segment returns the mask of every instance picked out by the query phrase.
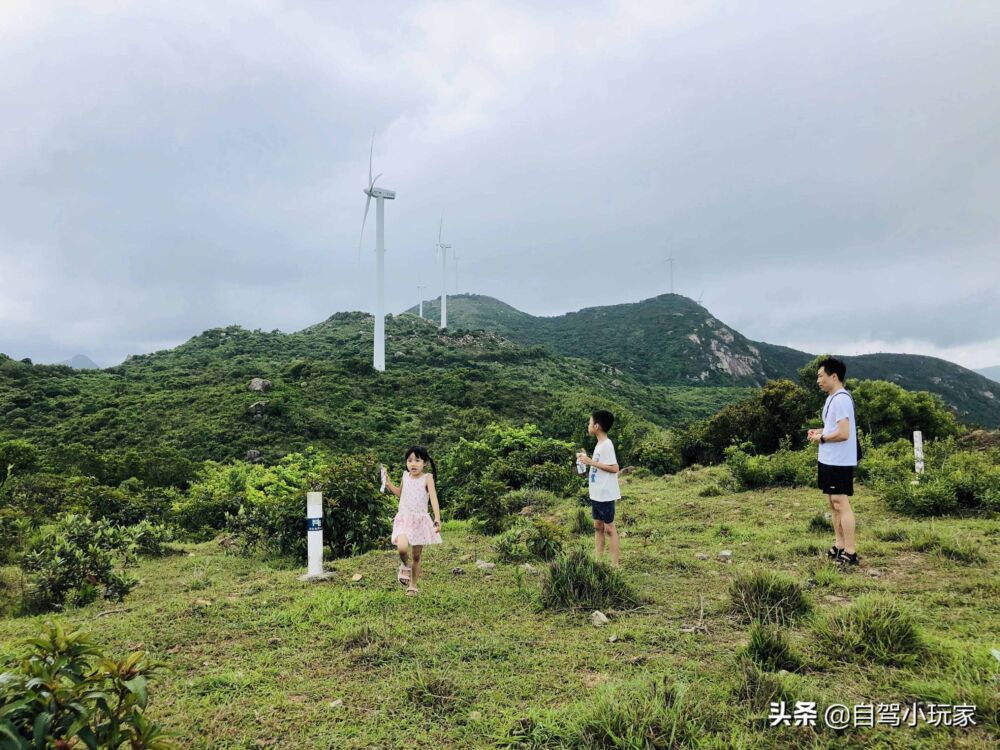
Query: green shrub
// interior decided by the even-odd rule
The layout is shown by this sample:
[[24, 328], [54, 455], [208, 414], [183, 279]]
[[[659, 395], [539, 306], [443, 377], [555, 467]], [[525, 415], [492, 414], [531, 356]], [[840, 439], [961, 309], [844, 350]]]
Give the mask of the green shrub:
[[30, 576], [29, 609], [40, 611], [60, 609], [68, 603], [80, 606], [93, 602], [100, 596], [113, 601], [121, 601], [138, 582], [119, 569], [132, 561], [127, 537], [124, 531], [103, 521], [93, 521], [87, 517], [70, 514], [65, 516], [51, 529], [32, 544], [22, 558], [22, 567]]
[[583, 549], [574, 549], [568, 555], [556, 559], [547, 569], [542, 586], [542, 603], [545, 608], [556, 609], [595, 608], [595, 609], [632, 607], [639, 602], [639, 597], [618, 570], [603, 562], [595, 560]]
[[926, 651], [926, 645], [911, 615], [899, 606], [895, 600], [884, 596], [870, 594], [859, 597], [850, 608], [832, 613], [827, 620], [818, 622], [815, 628], [819, 642], [829, 653], [843, 660], [892, 666], [902, 666], [915, 663], [917, 657]]
[[563, 496], [575, 490], [580, 482], [573, 468], [573, 449], [571, 444], [544, 437], [537, 427], [529, 424], [519, 428], [492, 423], [487, 427], [481, 440], [472, 441], [462, 438], [441, 462], [442, 472], [441, 485], [447, 487], [444, 502], [460, 518], [473, 518], [479, 521], [487, 533], [498, 533], [510, 524], [510, 514], [524, 506], [511, 507], [523, 498], [507, 496], [513, 490], [529, 489], [544, 490]]
[[538, 519], [533, 521], [524, 540], [525, 546], [531, 556], [537, 559], [547, 561], [553, 560], [562, 553], [565, 534], [562, 528], [552, 522], [542, 519]]
[[793, 451], [782, 448], [771, 456], [751, 455], [746, 450], [747, 446], [731, 446], [725, 450], [725, 462], [737, 487], [745, 490], [776, 486], [792, 487], [814, 485], [816, 477], [816, 456], [814, 448], [801, 451]]
[[792, 651], [779, 628], [762, 624], [756, 621], [751, 624], [749, 632], [749, 641], [746, 647], [741, 651], [741, 655], [749, 659], [762, 668], [767, 670], [776, 672], [781, 670], [798, 671], [802, 665], [801, 658]]
[[35, 528], [33, 520], [10, 508], [0, 508], [0, 565], [11, 564], [17, 564], [26, 545], [30, 534]]
[[956, 452], [945, 455], [938, 466], [928, 466], [924, 474], [916, 480], [908, 479], [880, 482], [877, 487], [887, 505], [892, 509], [908, 515], [919, 516], [1000, 512], [1000, 452], [992, 451]]
[[37, 473], [41, 467], [41, 452], [35, 445], [26, 440], [17, 439], [8, 441], [0, 441], [0, 486], [10, 477]]
[[810, 605], [802, 586], [794, 580], [777, 572], [768, 570], [740, 571], [730, 585], [729, 593], [731, 602], [730, 610], [745, 622], [757, 622], [783, 625], [793, 622], [809, 612]]
[[173, 532], [168, 526], [147, 521], [143, 521], [125, 529], [133, 551], [137, 554], [143, 556], [162, 556], [169, 551], [164, 545], [175, 540]]
[[558, 525], [543, 519], [537, 519], [529, 523], [522, 523], [507, 530], [495, 538], [493, 545], [501, 561], [510, 563], [533, 559], [551, 561], [561, 553], [566, 534]]
[[177, 746], [169, 735], [143, 716], [149, 702], [149, 682], [161, 668], [140, 651], [119, 660], [112, 659], [95, 647], [89, 635], [80, 631], [66, 633], [60, 625], [47, 622], [39, 638], [29, 641], [30, 654], [0, 677], [0, 746], [13, 749], [86, 747], [91, 748], [131, 748], [135, 750], [172, 750]]

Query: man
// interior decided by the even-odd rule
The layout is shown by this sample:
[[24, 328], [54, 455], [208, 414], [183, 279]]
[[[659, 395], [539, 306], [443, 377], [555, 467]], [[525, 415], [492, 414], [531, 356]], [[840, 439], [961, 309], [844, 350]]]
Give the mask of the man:
[[823, 428], [809, 430], [807, 436], [810, 441], [819, 444], [818, 468], [818, 487], [827, 495], [832, 512], [836, 543], [827, 553], [836, 563], [854, 565], [859, 563], [855, 545], [855, 519], [849, 498], [853, 495], [853, 476], [858, 457], [856, 422], [853, 399], [843, 386], [847, 366], [841, 361], [831, 357], [820, 361], [817, 376], [817, 383], [820, 389], [828, 394], [822, 411]]

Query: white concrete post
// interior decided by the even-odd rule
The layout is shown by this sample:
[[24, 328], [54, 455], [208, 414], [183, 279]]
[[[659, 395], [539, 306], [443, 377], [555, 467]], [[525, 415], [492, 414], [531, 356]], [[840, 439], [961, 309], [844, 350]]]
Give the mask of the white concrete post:
[[915, 470], [918, 475], [924, 472], [924, 458], [923, 449], [922, 432], [918, 430], [914, 432], [913, 436], [914, 440]]
[[323, 529], [322, 492], [307, 492], [307, 540], [308, 562], [307, 573], [298, 579], [303, 581], [314, 580], [323, 580], [328, 578], [332, 575], [323, 571]]

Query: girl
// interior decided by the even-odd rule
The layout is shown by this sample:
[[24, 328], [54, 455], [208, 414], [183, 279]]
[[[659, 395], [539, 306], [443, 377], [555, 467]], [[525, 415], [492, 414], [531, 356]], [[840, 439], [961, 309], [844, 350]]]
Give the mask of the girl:
[[[394, 519], [391, 540], [396, 545], [401, 561], [397, 576], [401, 585], [407, 586], [406, 594], [413, 596], [418, 594], [416, 583], [419, 577], [421, 554], [424, 545], [442, 543], [440, 532], [441, 523], [439, 506], [433, 474], [425, 474], [424, 470], [428, 462], [435, 474], [437, 469], [424, 446], [412, 446], [405, 454], [407, 470], [403, 475], [399, 487], [393, 484], [383, 469], [383, 478], [390, 491], [400, 499], [398, 511]], [[435, 516], [433, 522], [427, 510], [428, 498]], [[412, 567], [408, 564], [412, 548]]]

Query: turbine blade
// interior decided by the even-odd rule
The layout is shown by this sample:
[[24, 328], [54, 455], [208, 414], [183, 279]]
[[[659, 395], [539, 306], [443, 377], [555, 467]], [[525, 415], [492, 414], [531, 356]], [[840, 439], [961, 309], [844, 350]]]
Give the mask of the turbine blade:
[[373, 182], [372, 177], [372, 169], [373, 151], [375, 135], [374, 130], [373, 133], [370, 147], [369, 170], [369, 182], [370, 186]]
[[443, 217], [443, 211], [439, 222], [439, 233], [438, 242], [440, 246], [442, 239]]

